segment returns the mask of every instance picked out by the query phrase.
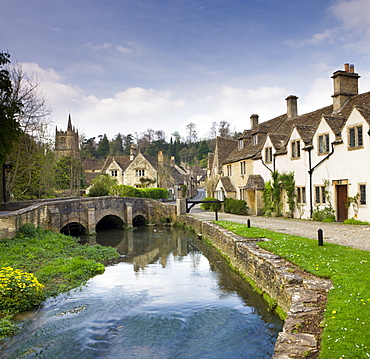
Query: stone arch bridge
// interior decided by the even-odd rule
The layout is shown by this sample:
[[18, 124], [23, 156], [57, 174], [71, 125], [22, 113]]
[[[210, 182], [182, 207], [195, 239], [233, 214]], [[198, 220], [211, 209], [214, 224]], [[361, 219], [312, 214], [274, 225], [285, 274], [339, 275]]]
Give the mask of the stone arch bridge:
[[99, 226], [114, 228], [121, 226], [126, 226], [131, 227], [141, 223], [173, 222], [177, 217], [177, 206], [172, 204], [162, 203], [151, 199], [119, 197], [108, 196], [106, 197], [99, 197], [87, 198], [79, 197], [63, 199], [62, 198], [54, 199], [9, 203], [0, 205], [0, 238], [13, 237], [20, 226], [25, 223], [31, 223], [37, 226], [59, 232], [74, 234], [73, 232], [83, 233], [91, 233], [95, 232]]

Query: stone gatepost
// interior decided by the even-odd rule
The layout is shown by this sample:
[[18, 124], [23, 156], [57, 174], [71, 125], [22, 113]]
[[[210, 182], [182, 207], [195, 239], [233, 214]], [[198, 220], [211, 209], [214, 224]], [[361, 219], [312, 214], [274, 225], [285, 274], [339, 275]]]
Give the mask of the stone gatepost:
[[95, 233], [95, 225], [96, 227], [95, 218], [95, 206], [91, 203], [89, 203], [86, 205], [88, 210], [87, 217], [87, 221], [88, 227], [87, 229], [89, 234]]
[[177, 214], [178, 216], [187, 214], [186, 213], [186, 199], [181, 198], [177, 198], [179, 199], [176, 199], [176, 206]]
[[132, 203], [130, 202], [126, 202], [126, 222], [127, 227], [132, 228], [133, 226], [133, 216]]

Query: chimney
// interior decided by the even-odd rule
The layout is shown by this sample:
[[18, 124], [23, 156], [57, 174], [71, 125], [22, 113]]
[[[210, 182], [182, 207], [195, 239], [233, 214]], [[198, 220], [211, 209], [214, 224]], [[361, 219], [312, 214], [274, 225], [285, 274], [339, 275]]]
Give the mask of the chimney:
[[347, 62], [344, 66], [344, 70], [339, 70], [333, 73], [333, 76], [334, 94], [332, 95], [333, 99], [333, 112], [339, 112], [349, 97], [353, 96], [358, 94], [358, 79], [361, 77], [355, 72], [353, 64], [349, 65]]
[[298, 115], [297, 103], [298, 97], [293, 95], [289, 95], [285, 100], [287, 101], [287, 118], [289, 119], [297, 117]]
[[133, 161], [136, 156], [136, 147], [134, 145], [133, 143], [130, 149], [130, 161]]
[[158, 151], [158, 163], [163, 164], [164, 160], [163, 156], [163, 152], [162, 151]]
[[251, 130], [254, 126], [258, 125], [259, 121], [259, 117], [258, 114], [252, 114], [250, 118], [250, 126]]
[[175, 165], [175, 156], [171, 156], [170, 159], [170, 164], [173, 168]]

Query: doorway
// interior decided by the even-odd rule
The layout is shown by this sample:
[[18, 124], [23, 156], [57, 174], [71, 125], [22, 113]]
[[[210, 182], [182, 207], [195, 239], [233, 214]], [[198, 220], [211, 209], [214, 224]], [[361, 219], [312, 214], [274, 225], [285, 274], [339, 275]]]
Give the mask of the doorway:
[[347, 185], [336, 185], [336, 194], [337, 214], [337, 221], [342, 222], [348, 219], [347, 195]]

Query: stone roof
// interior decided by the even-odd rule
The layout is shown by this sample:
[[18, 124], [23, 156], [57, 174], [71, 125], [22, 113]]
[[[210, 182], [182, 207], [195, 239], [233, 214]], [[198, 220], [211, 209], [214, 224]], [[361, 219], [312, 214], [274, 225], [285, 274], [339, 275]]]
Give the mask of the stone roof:
[[84, 170], [87, 171], [95, 172], [96, 171], [101, 171], [104, 165], [105, 159], [82, 159], [81, 162]]
[[219, 178], [220, 179], [222, 186], [226, 192], [236, 192], [236, 190], [235, 188], [232, 184], [229, 177], [223, 176]]
[[263, 190], [265, 186], [265, 183], [261, 175], [250, 175], [248, 178], [246, 186], [246, 189], [259, 190]]
[[115, 161], [123, 172], [128, 166], [131, 163], [130, 158], [129, 156], [108, 156], [103, 167], [102, 172], [105, 172], [112, 162]]

